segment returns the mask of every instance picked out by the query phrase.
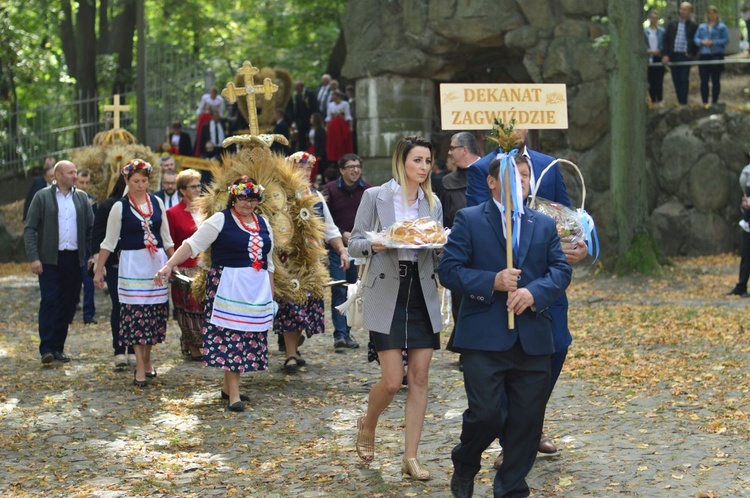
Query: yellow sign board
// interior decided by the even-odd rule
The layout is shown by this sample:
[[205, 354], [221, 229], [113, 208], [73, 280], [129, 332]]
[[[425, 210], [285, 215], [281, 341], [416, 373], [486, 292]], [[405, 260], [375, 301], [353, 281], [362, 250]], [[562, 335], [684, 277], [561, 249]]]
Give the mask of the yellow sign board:
[[492, 129], [495, 120], [500, 119], [506, 126], [515, 120], [515, 127], [521, 129], [564, 129], [568, 127], [566, 92], [566, 84], [482, 84], [444, 83], [440, 85], [441, 121], [443, 130], [469, 130]]

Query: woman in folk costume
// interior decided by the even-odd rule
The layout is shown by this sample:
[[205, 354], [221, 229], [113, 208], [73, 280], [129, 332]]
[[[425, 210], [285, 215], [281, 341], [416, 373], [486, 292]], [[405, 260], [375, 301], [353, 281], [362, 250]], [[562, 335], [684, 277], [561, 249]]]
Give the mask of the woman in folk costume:
[[368, 273], [364, 276], [363, 311], [364, 328], [369, 330], [380, 362], [381, 378], [370, 390], [366, 414], [357, 421], [356, 453], [367, 464], [374, 459], [375, 432], [380, 414], [388, 407], [402, 383], [404, 349], [408, 352], [409, 364], [407, 374], [409, 387], [405, 408], [405, 443], [402, 465], [403, 473], [417, 480], [429, 480], [430, 474], [416, 459], [424, 421], [428, 397], [428, 374], [433, 351], [440, 348], [439, 333], [443, 327], [435, 273], [437, 257], [436, 249], [389, 249], [381, 242], [370, 241], [365, 233], [388, 228], [396, 222], [428, 217], [437, 222], [442, 222], [442, 206], [431, 190], [430, 176], [433, 154], [433, 145], [423, 137], [403, 137], [397, 144], [392, 159], [392, 179], [383, 185], [366, 190], [359, 206], [349, 243], [350, 254], [356, 258], [371, 257]]
[[271, 256], [273, 248], [273, 235], [268, 219], [255, 213], [256, 208], [264, 198], [264, 188], [251, 177], [242, 176], [235, 179], [227, 188], [228, 198], [225, 209], [212, 215], [198, 229], [174, 254], [172, 258], [154, 276], [154, 282], [166, 279], [176, 267], [189, 258], [193, 258], [210, 248], [211, 266], [207, 276], [205, 294], [205, 311], [203, 317], [203, 354], [205, 365], [224, 369], [221, 397], [228, 400], [228, 410], [241, 413], [248, 398], [239, 392], [240, 372], [267, 370], [267, 331], [271, 328], [276, 304], [273, 300], [274, 268]]
[[335, 164], [342, 157], [348, 153], [353, 153], [354, 151], [351, 128], [352, 118], [349, 103], [343, 100], [344, 93], [335, 90], [328, 105], [326, 120], [327, 125], [326, 140], [326, 157], [329, 162]]
[[[287, 357], [284, 363], [285, 370], [291, 373], [296, 371], [300, 366], [304, 366], [306, 362], [300, 355], [297, 349], [299, 339], [303, 331], [310, 337], [315, 334], [323, 333], [325, 320], [323, 298], [309, 296], [305, 302], [296, 302], [283, 300], [279, 300], [279, 311], [274, 321], [274, 330], [283, 334]], [[313, 206], [314, 214], [323, 219], [325, 223], [324, 240], [313, 240], [308, 243], [319, 244], [327, 243], [337, 251], [341, 258], [341, 268], [345, 270], [349, 268], [349, 258], [346, 248], [343, 243], [340, 232], [335, 224], [322, 194], [309, 185], [304, 191], [297, 194], [303, 196], [317, 196], [318, 202]], [[315, 157], [307, 152], [301, 151], [287, 157], [287, 161], [302, 171], [307, 179], [315, 161]]]
[[153, 274], [167, 261], [167, 255], [173, 254], [173, 245], [163, 203], [159, 198], [147, 192], [152, 167], [149, 163], [139, 159], [133, 159], [121, 170], [128, 187], [128, 194], [113, 205], [108, 218], [105, 238], [101, 245], [95, 269], [95, 283], [100, 289], [104, 287], [104, 268], [108, 259], [119, 243], [120, 248], [118, 285], [117, 289], [121, 306], [121, 337], [124, 345], [133, 345], [136, 357], [136, 368], [134, 376], [134, 385], [145, 388], [148, 379], [158, 375], [151, 359], [151, 347], [165, 340], [168, 314], [168, 295], [167, 280], [153, 283]]
[[[179, 249], [185, 240], [194, 234], [204, 218], [197, 203], [201, 190], [201, 174], [193, 169], [187, 169], [180, 172], [177, 176], [177, 189], [181, 196], [181, 201], [166, 212], [169, 223], [170, 234], [175, 245], [175, 252]], [[191, 358], [195, 361], [202, 361], [202, 318], [204, 310], [203, 303], [196, 300], [187, 283], [174, 281], [172, 285], [172, 300], [174, 308], [174, 315], [181, 329], [181, 344], [190, 351]], [[178, 271], [189, 278], [194, 278], [198, 272], [198, 257], [187, 259], [178, 266]]]
[[195, 157], [201, 157], [202, 132], [205, 124], [211, 121], [212, 117], [212, 106], [207, 102], [203, 104], [203, 109], [199, 116], [196, 126]]

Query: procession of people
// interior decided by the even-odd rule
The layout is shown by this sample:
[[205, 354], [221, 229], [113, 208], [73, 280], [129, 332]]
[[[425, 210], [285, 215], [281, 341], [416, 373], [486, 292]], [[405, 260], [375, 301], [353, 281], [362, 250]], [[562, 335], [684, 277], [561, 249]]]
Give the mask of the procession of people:
[[[449, 350], [459, 353], [467, 399], [460, 441], [452, 453], [454, 472], [449, 486], [454, 496], [471, 496], [482, 452], [496, 439], [502, 446], [494, 485], [496, 496], [525, 496], [530, 492], [525, 480], [537, 453], [558, 451], [543, 431], [545, 408], [570, 346], [565, 291], [571, 279], [571, 265], [586, 257], [586, 241], [563, 248], [554, 220], [523, 205], [533, 183], [551, 200], [571, 205], [561, 175], [551, 158], [525, 147], [526, 130], [513, 130], [513, 158], [501, 148], [480, 159], [474, 135], [466, 131], [453, 135], [446, 156], [461, 169], [457, 181], [445, 182], [446, 191], [430, 183], [439, 151], [432, 141], [417, 135], [403, 136], [393, 148], [390, 180], [376, 187], [363, 180], [363, 159], [352, 151], [350, 110], [334, 79], [324, 78], [317, 97], [300, 85], [291, 112], [313, 123], [303, 150], [286, 155], [267, 143], [258, 154], [224, 151], [226, 171], [207, 186], [200, 171], [178, 168], [173, 156], [162, 154], [156, 168], [144, 158], [135, 157], [114, 171], [95, 217], [85, 193], [76, 188], [76, 164], [63, 160], [54, 166], [55, 182], [33, 195], [26, 227], [27, 250], [42, 291], [40, 330], [42, 365], [72, 361], [63, 351], [67, 325], [76, 309], [71, 292], [80, 288], [84, 254], [92, 252], [94, 286], [108, 289], [112, 304], [110, 319], [115, 370], [133, 369], [132, 384], [137, 390], [156, 389], [157, 361], [154, 346], [165, 342], [171, 306], [180, 332], [180, 352], [188, 359], [223, 372], [219, 392], [228, 412], [244, 412], [257, 393], [241, 391], [240, 374], [277, 368], [289, 375], [304, 373], [308, 362], [324, 362], [326, 358], [303, 358], [302, 341], [326, 332], [325, 306], [319, 290], [330, 284], [333, 350], [340, 353], [360, 348], [348, 315], [346, 285], [357, 286], [367, 350], [361, 359], [378, 361], [380, 373], [356, 422], [355, 452], [366, 466], [381, 455], [376, 438], [381, 415], [406, 385], [402, 470], [404, 477], [425, 481], [435, 476], [420, 460], [419, 445], [428, 416], [429, 374], [434, 352], [442, 348], [441, 285], [457, 296]], [[289, 228], [279, 219], [291, 213], [266, 210], [267, 187], [253, 175], [233, 173], [253, 170], [265, 182], [285, 175], [295, 179], [292, 201], [299, 204], [298, 220], [312, 227], [297, 243], [317, 250], [313, 260], [288, 243]], [[513, 209], [521, 223], [508, 234], [504, 223], [503, 168], [511, 167], [512, 187], [522, 198]], [[345, 141], [320, 151], [317, 138], [322, 133], [314, 104], [326, 111], [329, 140], [342, 135]], [[278, 287], [300, 279], [319, 279], [321, 266], [331, 282], [313, 281], [313, 290], [291, 294]], [[214, 124], [221, 121], [216, 88], [202, 100], [200, 109], [212, 112]], [[321, 159], [335, 161], [320, 192], [313, 172]], [[273, 366], [271, 333], [277, 333], [284, 360]], [[513, 262], [500, 256], [511, 238], [517, 241]], [[444, 217], [442, 199], [450, 199], [450, 212]], [[272, 184], [273, 201], [278, 203], [279, 184]], [[428, 244], [421, 238], [428, 232], [437, 237]], [[211, 139], [221, 131], [203, 127]]]

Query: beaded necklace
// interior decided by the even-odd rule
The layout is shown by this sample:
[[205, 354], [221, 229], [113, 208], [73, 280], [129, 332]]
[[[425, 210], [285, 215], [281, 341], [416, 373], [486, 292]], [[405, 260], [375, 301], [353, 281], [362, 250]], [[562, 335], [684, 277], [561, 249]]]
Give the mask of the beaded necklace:
[[262, 246], [262, 238], [258, 235], [260, 231], [260, 226], [259, 221], [255, 213], [252, 213], [252, 219], [255, 226], [254, 228], [245, 223], [242, 217], [234, 207], [232, 211], [244, 229], [251, 234], [250, 236], [248, 248], [250, 255], [253, 261], [252, 266], [256, 271], [260, 271], [263, 267], [263, 263], [261, 250]]
[[146, 202], [147, 208], [146, 212], [142, 211], [139, 206], [130, 193], [128, 193], [128, 197], [130, 204], [141, 217], [141, 225], [144, 232], [144, 244], [146, 249], [153, 255], [158, 252], [157, 241], [150, 228], [151, 224], [151, 220], [150, 219], [153, 214], [153, 206], [147, 193]]

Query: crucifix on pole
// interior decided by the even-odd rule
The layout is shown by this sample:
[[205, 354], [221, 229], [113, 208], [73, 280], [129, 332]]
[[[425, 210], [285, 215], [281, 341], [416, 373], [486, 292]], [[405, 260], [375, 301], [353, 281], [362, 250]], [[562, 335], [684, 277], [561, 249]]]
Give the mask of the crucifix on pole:
[[263, 85], [254, 85], [254, 75], [259, 74], [259, 69], [253, 66], [249, 61], [245, 61], [236, 74], [243, 76], [244, 87], [236, 87], [233, 82], [229, 82], [226, 87], [222, 90], [222, 95], [233, 105], [239, 97], [245, 97], [247, 104], [248, 123], [251, 135], [259, 135], [259, 130], [255, 97], [255, 93], [261, 93], [266, 100], [271, 100], [274, 93], [278, 90], [278, 86], [272, 82], [270, 78], [265, 78]]
[[120, 129], [120, 112], [130, 112], [130, 105], [120, 105], [120, 95], [116, 93], [113, 97], [114, 105], [106, 105], [102, 108], [106, 112], [113, 111], [113, 129]]

